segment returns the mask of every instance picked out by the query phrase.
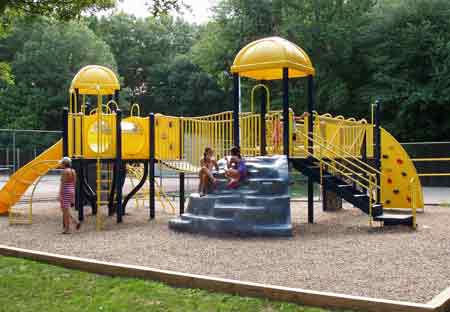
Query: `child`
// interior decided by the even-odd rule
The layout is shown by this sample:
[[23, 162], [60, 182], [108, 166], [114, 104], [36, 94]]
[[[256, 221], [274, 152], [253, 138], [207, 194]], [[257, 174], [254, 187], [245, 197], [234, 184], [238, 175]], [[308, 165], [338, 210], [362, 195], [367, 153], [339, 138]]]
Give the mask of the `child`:
[[216, 183], [216, 179], [213, 176], [212, 172], [214, 168], [218, 171], [218, 165], [214, 157], [214, 151], [209, 147], [205, 147], [204, 155], [200, 162], [201, 170], [200, 168], [199, 177], [200, 180], [199, 185], [199, 192], [200, 196], [206, 195], [211, 185]]
[[240, 154], [240, 151], [238, 147], [233, 147], [231, 150], [231, 155], [230, 159], [226, 158], [228, 170], [225, 171], [225, 176], [231, 179], [227, 186], [229, 188], [236, 188], [239, 186], [239, 182], [247, 176], [247, 167], [245, 163]]
[[73, 223], [78, 231], [80, 227], [80, 223], [76, 221], [74, 217], [70, 214], [70, 207], [73, 206], [75, 199], [75, 195], [76, 175], [75, 171], [71, 166], [71, 159], [65, 156], [60, 162], [61, 167], [63, 168], [63, 172], [61, 176], [61, 181], [60, 185], [59, 196], [60, 204], [63, 215], [63, 225], [64, 229], [62, 233], [65, 234], [70, 234], [70, 224]]

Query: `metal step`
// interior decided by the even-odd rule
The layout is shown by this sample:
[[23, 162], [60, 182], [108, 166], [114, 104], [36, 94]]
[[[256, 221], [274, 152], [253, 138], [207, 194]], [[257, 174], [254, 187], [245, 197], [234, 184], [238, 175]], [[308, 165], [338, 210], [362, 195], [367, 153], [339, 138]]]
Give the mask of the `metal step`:
[[383, 222], [384, 225], [406, 225], [413, 226], [413, 216], [409, 214], [392, 214], [390, 213], [388, 214], [385, 213], [379, 216], [375, 217], [374, 216], [374, 221]]

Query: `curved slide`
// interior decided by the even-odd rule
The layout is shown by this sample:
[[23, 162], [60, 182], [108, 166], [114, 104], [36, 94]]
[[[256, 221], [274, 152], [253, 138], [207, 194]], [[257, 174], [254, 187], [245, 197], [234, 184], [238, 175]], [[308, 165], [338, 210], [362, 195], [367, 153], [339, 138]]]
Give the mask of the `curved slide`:
[[8, 213], [10, 207], [14, 205], [22, 196], [26, 191], [30, 185], [32, 185], [37, 178], [46, 174], [49, 170], [57, 167], [59, 161], [62, 157], [62, 140], [60, 140], [46, 150], [33, 160], [14, 173], [0, 191], [0, 214], [4, 214]]

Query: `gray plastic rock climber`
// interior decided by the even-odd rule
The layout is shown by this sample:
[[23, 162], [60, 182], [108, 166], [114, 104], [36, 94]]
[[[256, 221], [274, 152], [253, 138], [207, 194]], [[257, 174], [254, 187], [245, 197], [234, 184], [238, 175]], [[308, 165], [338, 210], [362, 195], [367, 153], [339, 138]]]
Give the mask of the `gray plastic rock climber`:
[[216, 189], [201, 198], [197, 193], [191, 194], [186, 212], [178, 218], [169, 221], [169, 227], [175, 230], [195, 233], [199, 232], [208, 233], [225, 233], [241, 235], [292, 236], [289, 188], [288, 162], [286, 156], [274, 156], [272, 157], [260, 157], [246, 158], [245, 162], [248, 168], [248, 176], [237, 189], [228, 189], [226, 186], [228, 182], [224, 175], [226, 165], [224, 161], [219, 161], [219, 172], [214, 175], [217, 179]]

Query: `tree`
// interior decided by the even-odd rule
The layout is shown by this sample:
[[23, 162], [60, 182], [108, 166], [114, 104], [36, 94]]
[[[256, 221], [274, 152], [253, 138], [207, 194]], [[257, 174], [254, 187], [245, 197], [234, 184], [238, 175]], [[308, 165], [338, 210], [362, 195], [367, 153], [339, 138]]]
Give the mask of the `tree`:
[[[100, 19], [93, 17], [88, 18], [88, 23], [93, 30], [110, 45], [118, 63], [119, 73], [124, 83], [131, 90], [131, 100], [142, 104], [146, 112], [157, 111], [169, 114], [177, 114], [184, 111], [191, 112], [186, 107], [194, 106], [198, 107], [200, 112], [210, 111], [216, 107], [205, 100], [204, 96], [209, 90], [198, 91], [197, 96], [184, 88], [195, 88], [194, 83], [200, 88], [212, 88], [209, 99], [216, 101], [216, 85], [212, 77], [190, 62], [186, 63], [189, 58], [181, 57], [189, 52], [197, 36], [197, 27], [169, 16], [162, 16], [157, 18], [151, 17], [143, 19], [121, 13]], [[176, 86], [169, 81], [176, 80], [180, 87], [180, 91], [175, 91]]]
[[17, 82], [16, 85], [7, 86], [0, 91], [0, 117], [5, 127], [21, 128], [60, 129], [61, 108], [67, 104], [69, 86], [72, 79], [79, 69], [88, 64], [95, 64], [104, 65], [115, 70], [116, 63], [109, 47], [85, 26], [73, 22], [69, 23], [57, 22], [46, 20], [41, 20], [33, 24], [32, 30], [28, 35], [24, 44], [15, 54], [12, 64], [12, 70]]
[[159, 67], [161, 78], [157, 86], [149, 97], [144, 97], [144, 103], [153, 103], [150, 108], [154, 111], [186, 116], [195, 116], [227, 110], [231, 108], [231, 103], [224, 102], [224, 94], [213, 77], [205, 72], [197, 65], [193, 64], [187, 56], [178, 56], [167, 66], [163, 66]]
[[[10, 21], [18, 15], [27, 17], [26, 18], [43, 16], [65, 21], [80, 17], [82, 13], [94, 13], [102, 10], [114, 8], [117, 2], [116, 0], [68, 0], [64, 1], [58, 0], [2, 0], [0, 3], [0, 39], [7, 35], [9, 31]], [[155, 16], [163, 15], [172, 10], [179, 11], [181, 7], [186, 6], [181, 0], [151, 0], [146, 3], [150, 12]], [[6, 61], [0, 61], [0, 83], [13, 83], [13, 76], [11, 75], [10, 66]]]
[[[86, 12], [94, 13], [102, 10], [114, 8], [116, 5], [117, 0], [68, 0], [64, 1], [58, 0], [4, 0], [0, 2], [0, 16], [7, 10], [17, 11], [28, 16], [41, 16], [54, 17], [61, 20], [70, 20], [76, 17], [79, 17], [81, 13]], [[185, 6], [181, 0], [152, 0], [146, 2], [150, 11], [154, 16], [163, 15], [173, 10], [178, 11], [184, 6]]]
[[361, 91], [366, 97], [374, 99], [378, 98], [382, 100], [383, 108], [383, 120], [386, 126], [402, 140], [406, 141], [415, 140], [441, 140], [448, 137], [450, 122], [447, 117], [450, 113], [450, 41], [450, 3], [445, 0], [402, 0], [394, 4], [386, 2], [380, 5], [371, 17], [371, 22], [363, 31], [361, 41], [365, 44], [370, 66], [369, 80]]

